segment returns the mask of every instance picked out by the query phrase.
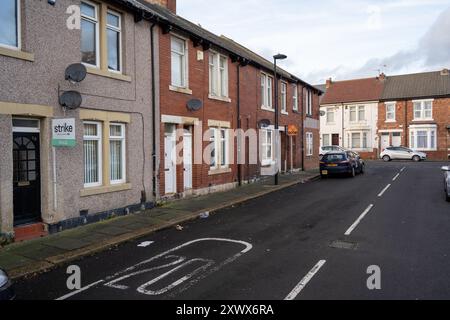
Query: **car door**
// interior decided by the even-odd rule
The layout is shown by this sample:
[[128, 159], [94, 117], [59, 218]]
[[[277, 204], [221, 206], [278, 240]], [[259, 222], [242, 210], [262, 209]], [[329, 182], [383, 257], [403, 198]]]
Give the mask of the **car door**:
[[398, 158], [401, 159], [405, 160], [406, 159], [411, 159], [412, 157], [412, 152], [408, 149], [400, 147], [395, 148], [399, 151], [395, 151], [398, 153]]

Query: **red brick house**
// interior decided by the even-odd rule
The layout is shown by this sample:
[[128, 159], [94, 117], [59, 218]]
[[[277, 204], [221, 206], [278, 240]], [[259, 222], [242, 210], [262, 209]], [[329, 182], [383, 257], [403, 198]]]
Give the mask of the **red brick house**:
[[[279, 85], [279, 114], [280, 140], [277, 144], [274, 128], [274, 91], [273, 64], [228, 38], [217, 36], [177, 15], [175, 1], [150, 1], [145, 6], [157, 15], [159, 59], [159, 83], [158, 88], [160, 125], [158, 147], [160, 162], [157, 168], [159, 194], [162, 198], [206, 193], [232, 188], [238, 184], [257, 179], [266, 174], [264, 170], [277, 167], [282, 171], [291, 171], [318, 167], [319, 128], [319, 96], [321, 91], [282, 69], [278, 69]], [[241, 129], [248, 135], [244, 143], [235, 138], [235, 129]], [[293, 137], [287, 135], [289, 124]]]
[[384, 89], [380, 101], [378, 122], [380, 145], [380, 150], [391, 145], [402, 145], [427, 153], [429, 159], [436, 160], [449, 160], [450, 150], [449, 128], [450, 124], [450, 78], [448, 68], [441, 71], [394, 76], [387, 77], [384, 85]]

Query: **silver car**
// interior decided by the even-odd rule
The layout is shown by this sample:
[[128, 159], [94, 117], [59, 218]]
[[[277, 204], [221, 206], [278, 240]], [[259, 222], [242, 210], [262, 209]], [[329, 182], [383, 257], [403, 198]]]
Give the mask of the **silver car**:
[[380, 153], [380, 158], [387, 162], [393, 160], [412, 160], [418, 162], [422, 160], [426, 160], [427, 156], [425, 153], [417, 151], [404, 147], [388, 147]]
[[450, 168], [449, 166], [445, 166], [441, 168], [444, 173], [444, 188], [446, 199], [449, 203], [450, 201]]

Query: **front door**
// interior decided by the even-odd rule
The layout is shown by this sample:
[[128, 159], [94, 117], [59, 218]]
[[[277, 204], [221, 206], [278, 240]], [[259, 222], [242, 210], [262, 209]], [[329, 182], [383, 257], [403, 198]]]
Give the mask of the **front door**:
[[339, 140], [339, 134], [332, 134], [332, 145], [337, 146], [339, 146], [340, 145]]
[[13, 132], [13, 194], [14, 216], [14, 225], [24, 224], [39, 221], [41, 216], [40, 173], [40, 165], [39, 161], [40, 157], [39, 150], [40, 152], [39, 133], [23, 132]]
[[401, 134], [399, 133], [393, 133], [392, 140], [392, 146], [397, 147], [401, 146]]
[[184, 184], [184, 188], [185, 190], [192, 189], [192, 135], [189, 131], [184, 133], [183, 142], [183, 154]]
[[165, 134], [164, 152], [165, 152], [164, 168], [165, 172], [165, 194], [170, 194], [176, 192], [176, 160], [175, 156], [176, 152], [176, 148], [174, 126], [170, 126]]
[[381, 150], [382, 151], [386, 149], [386, 148], [390, 146], [389, 139], [390, 141], [390, 137], [389, 133], [383, 133], [381, 136], [380, 146]]

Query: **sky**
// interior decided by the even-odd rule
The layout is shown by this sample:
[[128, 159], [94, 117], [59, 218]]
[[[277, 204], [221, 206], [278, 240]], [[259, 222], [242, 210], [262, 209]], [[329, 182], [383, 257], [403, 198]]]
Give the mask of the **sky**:
[[318, 0], [314, 1], [294, 0], [177, 0], [177, 9], [178, 14], [218, 35], [225, 35], [272, 61], [272, 56], [280, 52], [287, 55], [288, 59], [282, 62], [281, 66], [291, 73], [312, 84], [323, 84], [327, 79], [340, 80], [377, 76], [381, 71], [389, 75], [439, 70], [450, 67], [450, 0]]

